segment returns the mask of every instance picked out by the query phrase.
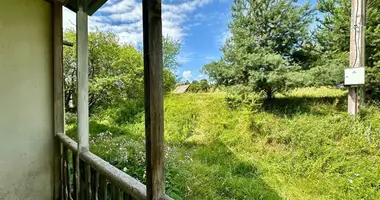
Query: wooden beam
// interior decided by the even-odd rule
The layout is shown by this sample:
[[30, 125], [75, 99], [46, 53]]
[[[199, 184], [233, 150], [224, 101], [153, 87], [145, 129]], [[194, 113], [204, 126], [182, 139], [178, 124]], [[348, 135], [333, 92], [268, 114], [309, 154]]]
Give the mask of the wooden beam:
[[79, 153], [89, 151], [89, 119], [88, 96], [88, 16], [86, 12], [87, 0], [78, 0], [78, 11], [76, 17], [77, 21], [76, 25], [77, 43], [77, 69], [78, 91], [78, 100], [77, 98], [78, 106], [77, 114], [78, 118], [78, 145]]
[[163, 73], [162, 50], [162, 21], [161, 0], [142, 0], [143, 10], [143, 27], [144, 49], [144, 73], [145, 95], [145, 118], [146, 140], [146, 156], [147, 164], [146, 168], [147, 172], [147, 200], [159, 200], [164, 194], [165, 187], [164, 184], [164, 122], [163, 99]]
[[[64, 116], [64, 88], [63, 65], [63, 26], [62, 7], [62, 3], [55, 1], [52, 3], [53, 17], [53, 68], [53, 88], [54, 95], [53, 99], [54, 103], [54, 137], [59, 133], [65, 133], [64, 128], [65, 123]], [[61, 144], [57, 138], [54, 141], [54, 199], [60, 199], [62, 196], [62, 189], [61, 185], [63, 176], [63, 169], [61, 169]]]
[[63, 44], [63, 45], [73, 47], [74, 45], [74, 44], [68, 41], [65, 41], [64, 39]]
[[88, 13], [90, 16], [94, 14], [101, 6], [107, 2], [107, 0], [93, 0], [93, 2], [92, 0], [88, 6]]

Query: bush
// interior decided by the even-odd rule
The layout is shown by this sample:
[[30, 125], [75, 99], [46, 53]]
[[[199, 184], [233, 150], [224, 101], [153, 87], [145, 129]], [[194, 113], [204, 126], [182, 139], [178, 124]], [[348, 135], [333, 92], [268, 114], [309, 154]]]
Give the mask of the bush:
[[263, 98], [262, 97], [262, 93], [255, 93], [250, 90], [249, 87], [239, 85], [235, 86], [232, 86], [227, 89], [226, 102], [229, 108], [234, 109], [236, 109], [242, 106], [247, 108], [251, 111], [257, 111], [261, 106]]

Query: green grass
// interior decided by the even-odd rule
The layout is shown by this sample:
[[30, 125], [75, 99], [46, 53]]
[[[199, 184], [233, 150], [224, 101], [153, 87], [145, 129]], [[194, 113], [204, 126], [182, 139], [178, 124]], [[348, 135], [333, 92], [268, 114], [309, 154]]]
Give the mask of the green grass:
[[[346, 114], [346, 92], [340, 90], [327, 88], [305, 88], [292, 91], [283, 95], [277, 95], [277, 99], [263, 102], [257, 111], [253, 112], [243, 106], [232, 110], [226, 105], [224, 93], [187, 94], [167, 96], [165, 100], [165, 137], [167, 144], [166, 182], [168, 194], [177, 199], [188, 199], [192, 200], [209, 199], [306, 199], [314, 200], [321, 199], [380, 199], [380, 109], [372, 106], [363, 108], [359, 117], [355, 119]], [[114, 120], [119, 112], [111, 109], [93, 117], [91, 121], [92, 141], [92, 151], [128, 173], [143, 181], [145, 176], [144, 169], [145, 158], [144, 149], [144, 131], [143, 116], [141, 112], [131, 123], [121, 123]], [[72, 131], [75, 126], [70, 126]]]

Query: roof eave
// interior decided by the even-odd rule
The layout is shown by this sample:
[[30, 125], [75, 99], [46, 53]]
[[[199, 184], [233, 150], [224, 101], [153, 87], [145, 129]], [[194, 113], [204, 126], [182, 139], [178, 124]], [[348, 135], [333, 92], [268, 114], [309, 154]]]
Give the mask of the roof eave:
[[[89, 1], [88, 6], [87, 14], [91, 16], [92, 15], [103, 5], [108, 1], [106, 0], [91, 0], [93, 1]], [[76, 12], [78, 11], [77, 4], [77, 0], [68, 0], [66, 4], [64, 6], [74, 12]]]

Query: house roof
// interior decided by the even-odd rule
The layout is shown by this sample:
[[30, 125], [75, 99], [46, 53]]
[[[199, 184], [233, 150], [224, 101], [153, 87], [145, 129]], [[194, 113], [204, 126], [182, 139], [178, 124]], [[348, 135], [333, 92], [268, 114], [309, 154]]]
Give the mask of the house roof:
[[[108, 1], [106, 0], [87, 0], [88, 2], [88, 7], [87, 14], [91, 16], [92, 15], [105, 3]], [[66, 7], [74, 12], [77, 12], [78, 10], [77, 4], [77, 0], [66, 0], [67, 4], [66, 2], [65, 7]]]
[[174, 93], [178, 94], [185, 93], [190, 86], [190, 84], [188, 85], [182, 85], [177, 87], [173, 92]]

